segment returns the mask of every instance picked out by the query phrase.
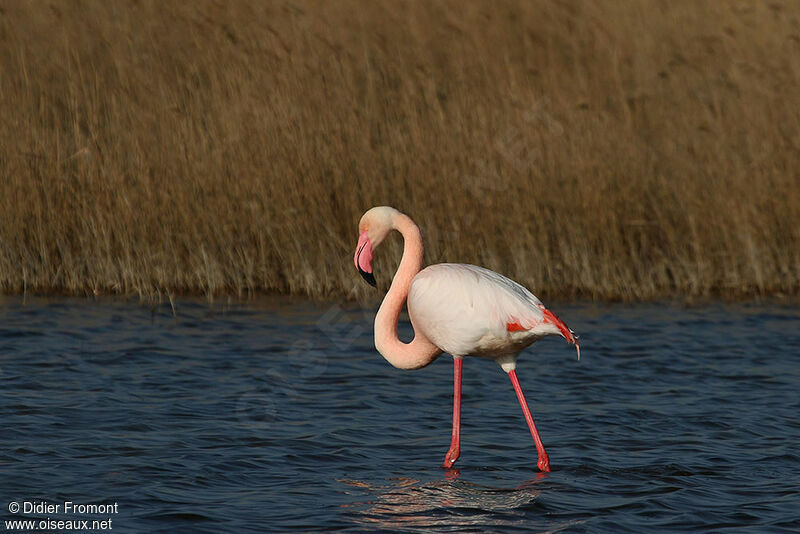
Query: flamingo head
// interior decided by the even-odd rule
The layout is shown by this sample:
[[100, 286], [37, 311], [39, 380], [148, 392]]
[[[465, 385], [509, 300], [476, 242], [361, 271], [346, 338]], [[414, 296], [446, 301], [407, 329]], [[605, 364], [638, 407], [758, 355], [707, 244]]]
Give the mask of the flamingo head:
[[398, 211], [390, 207], [383, 206], [370, 209], [361, 218], [358, 229], [359, 237], [354, 257], [354, 263], [362, 277], [375, 288], [376, 282], [373, 273], [372, 265], [373, 251], [386, 237], [393, 228], [393, 220]]

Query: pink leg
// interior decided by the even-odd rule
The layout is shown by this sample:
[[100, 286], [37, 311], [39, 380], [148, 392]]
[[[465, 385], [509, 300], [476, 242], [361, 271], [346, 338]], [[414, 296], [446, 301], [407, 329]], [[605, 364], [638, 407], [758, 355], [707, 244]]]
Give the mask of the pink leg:
[[549, 462], [549, 458], [545, 450], [541, 439], [537, 430], [532, 416], [516, 375], [515, 370], [510, 370], [509, 375], [521, 406], [535, 444], [538, 454], [538, 468], [543, 472], [550, 472]]
[[463, 358], [454, 358], [454, 387], [453, 410], [453, 420], [451, 445], [443, 463], [442, 467], [447, 468], [451, 468], [460, 455], [460, 419], [462, 368], [463, 362]]

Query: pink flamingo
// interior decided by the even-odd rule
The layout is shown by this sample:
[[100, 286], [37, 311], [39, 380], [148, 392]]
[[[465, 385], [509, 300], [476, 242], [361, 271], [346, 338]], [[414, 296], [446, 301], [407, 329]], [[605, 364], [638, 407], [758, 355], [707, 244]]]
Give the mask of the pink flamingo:
[[[435, 264], [422, 270], [423, 246], [419, 227], [407, 216], [392, 207], [370, 208], [359, 221], [359, 238], [354, 258], [358, 271], [372, 287], [376, 285], [372, 269], [373, 251], [392, 230], [398, 230], [404, 238], [403, 256], [390, 288], [376, 314], [374, 332], [376, 348], [390, 364], [401, 369], [418, 369], [428, 365], [445, 351], [454, 358], [454, 393], [452, 439], [442, 467], [451, 468], [460, 455], [460, 419], [462, 360], [466, 355], [494, 359], [509, 376], [524, 414], [538, 453], [538, 468], [545, 473], [550, 470], [548, 458], [515, 372], [517, 358], [522, 350], [544, 336], [559, 335], [575, 345], [580, 359], [580, 351], [576, 335], [531, 292], [517, 283], [495, 272], [477, 266], [462, 264]], [[404, 343], [397, 337], [397, 324], [405, 300], [415, 335], [411, 342]]]

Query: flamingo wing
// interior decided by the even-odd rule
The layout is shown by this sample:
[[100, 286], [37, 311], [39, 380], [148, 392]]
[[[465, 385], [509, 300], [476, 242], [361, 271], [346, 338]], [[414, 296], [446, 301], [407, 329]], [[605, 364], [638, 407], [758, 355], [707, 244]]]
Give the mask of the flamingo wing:
[[437, 264], [428, 267], [417, 274], [412, 283], [408, 298], [408, 309], [413, 324], [435, 344], [448, 353], [458, 355], [515, 351], [545, 335], [562, 333], [547, 317], [548, 312], [539, 299], [523, 286], [493, 271], [477, 266], [462, 264]]

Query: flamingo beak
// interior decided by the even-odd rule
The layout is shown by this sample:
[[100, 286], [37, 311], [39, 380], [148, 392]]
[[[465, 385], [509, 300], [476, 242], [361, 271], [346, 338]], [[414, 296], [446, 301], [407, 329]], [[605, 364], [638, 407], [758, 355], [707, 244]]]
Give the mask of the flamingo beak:
[[372, 246], [366, 231], [365, 231], [360, 234], [354, 257], [354, 262], [356, 267], [361, 275], [371, 286], [376, 287], [376, 281], [372, 271], [372, 256], [373, 258]]

